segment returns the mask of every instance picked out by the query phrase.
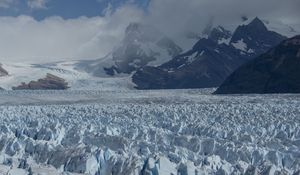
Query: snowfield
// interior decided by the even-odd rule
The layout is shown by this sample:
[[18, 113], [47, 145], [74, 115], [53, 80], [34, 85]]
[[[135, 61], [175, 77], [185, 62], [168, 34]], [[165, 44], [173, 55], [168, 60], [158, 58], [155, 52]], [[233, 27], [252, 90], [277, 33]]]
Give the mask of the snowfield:
[[0, 174], [22, 175], [33, 174], [45, 174], [49, 175], [62, 174], [77, 175], [81, 174], [98, 175], [171, 175], [232, 174], [300, 174], [300, 95], [249, 95], [219, 96], [210, 94], [213, 90], [208, 90], [122, 91], [0, 91]]
[[[131, 80], [131, 75], [120, 75], [113, 77], [106, 76], [104, 72], [102, 76], [96, 77], [84, 71], [78, 70], [77, 65], [81, 61], [71, 61], [67, 62], [59, 62], [44, 64], [17, 63], [10, 63], [8, 62], [2, 63], [2, 67], [9, 73], [9, 75], [0, 77], [0, 87], [11, 91], [12, 87], [20, 85], [23, 82], [28, 83], [31, 81], [35, 81], [39, 79], [43, 78], [49, 73], [64, 79], [69, 83], [71, 90], [124, 90], [133, 89], [134, 85]], [[105, 60], [102, 62], [106, 63]]]

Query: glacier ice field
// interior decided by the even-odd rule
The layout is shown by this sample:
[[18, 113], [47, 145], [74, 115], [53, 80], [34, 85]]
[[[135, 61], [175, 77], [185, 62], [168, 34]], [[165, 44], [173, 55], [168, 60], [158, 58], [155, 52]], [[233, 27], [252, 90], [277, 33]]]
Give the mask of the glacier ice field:
[[203, 90], [173, 90], [139, 91], [132, 90], [116, 91], [90, 91], [84, 90], [52, 91], [0, 91], [0, 175], [78, 175], [82, 174], [91, 175], [191, 175], [214, 174], [224, 175], [229, 174], [289, 174], [300, 175], [300, 95], [291, 94], [277, 95], [212, 95], [213, 88]]

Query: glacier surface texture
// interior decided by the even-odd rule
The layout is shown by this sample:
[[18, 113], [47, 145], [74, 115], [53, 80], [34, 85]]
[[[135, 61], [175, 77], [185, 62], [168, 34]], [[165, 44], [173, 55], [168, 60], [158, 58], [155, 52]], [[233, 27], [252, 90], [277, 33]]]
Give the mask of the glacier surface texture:
[[22, 175], [55, 174], [77, 175], [81, 174], [96, 175], [164, 175], [239, 174], [300, 174], [300, 96], [288, 94], [284, 95], [243, 95], [225, 96], [211, 95], [211, 89], [206, 90], [128, 91], [37, 91], [0, 91], [0, 174]]

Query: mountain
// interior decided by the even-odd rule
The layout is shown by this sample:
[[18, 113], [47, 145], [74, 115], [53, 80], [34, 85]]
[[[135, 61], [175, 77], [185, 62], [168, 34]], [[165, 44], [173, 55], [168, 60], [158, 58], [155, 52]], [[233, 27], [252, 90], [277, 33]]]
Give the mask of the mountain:
[[228, 94], [251, 93], [300, 93], [300, 35], [284, 41], [280, 44], [266, 53], [258, 57], [242, 66], [226, 79], [226, 81], [217, 89], [216, 94]]
[[[181, 45], [185, 52], [171, 39], [153, 27], [138, 23], [132, 23], [126, 29], [124, 38], [120, 44], [105, 57], [97, 60], [86, 60], [58, 62], [43, 64], [11, 63], [3, 63], [0, 67], [0, 87], [7, 89], [18, 86], [23, 82], [30, 82], [42, 79], [49, 73], [64, 79], [69, 83], [70, 89], [82, 89], [89, 90], [93, 89], [110, 90], [114, 89], [123, 90], [133, 89], [135, 85], [139, 89], [161, 89], [214, 87], [218, 86], [236, 69], [241, 65], [252, 59], [281, 41], [286, 38], [271, 31], [263, 25], [267, 23], [263, 22], [257, 18], [251, 21], [246, 21], [234, 31], [232, 27], [215, 26], [211, 25], [203, 35], [195, 33], [189, 40], [193, 41], [194, 45], [191, 49], [186, 49], [185, 43]], [[282, 25], [277, 25], [276, 28], [282, 28]], [[252, 41], [260, 41], [257, 43]]]
[[283, 39], [282, 35], [272, 31], [269, 31], [268, 29], [263, 22], [259, 18], [255, 18], [252, 22], [247, 25], [243, 25], [238, 27], [235, 32], [231, 39], [230, 43], [235, 47], [243, 52], [242, 54], [249, 54], [253, 53], [253, 55], [259, 55], [263, 53], [267, 50], [270, 49], [270, 46], [274, 46], [274, 43], [278, 43], [282, 41]]
[[174, 43], [171, 39], [167, 37], [156, 29], [150, 26], [145, 25], [138, 23], [131, 23], [127, 28], [125, 32], [125, 36], [121, 43], [109, 55], [102, 59], [86, 61], [81, 62], [78, 66], [78, 68], [86, 71], [96, 76], [103, 76], [108, 75], [113, 76], [117, 74], [123, 74], [121, 73], [129, 74], [145, 66], [158, 66], [168, 61], [175, 56], [180, 54], [182, 50], [179, 46]]
[[169, 89], [192, 88], [200, 88], [217, 87], [235, 70], [244, 63], [261, 54], [281, 42], [285, 37], [277, 33], [268, 30], [260, 19], [256, 18], [248, 24], [239, 26], [232, 34], [221, 26], [212, 29], [207, 38], [202, 38], [194, 45], [192, 49], [175, 57], [171, 60], [157, 67], [149, 66], [139, 69], [132, 77], [137, 89]]

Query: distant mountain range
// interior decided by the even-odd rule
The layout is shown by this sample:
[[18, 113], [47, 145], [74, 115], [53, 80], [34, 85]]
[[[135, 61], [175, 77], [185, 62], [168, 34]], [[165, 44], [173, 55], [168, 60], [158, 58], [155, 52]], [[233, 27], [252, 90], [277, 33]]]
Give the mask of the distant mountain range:
[[29, 85], [33, 81], [43, 80], [48, 73], [64, 80], [63, 84], [68, 83], [69, 89], [101, 89], [105, 90], [118, 89], [159, 89], [203, 88], [216, 87], [220, 86], [228, 76], [241, 66], [271, 49], [287, 38], [282, 33], [290, 35], [298, 32], [288, 26], [280, 25], [254, 18], [253, 20], [248, 20], [244, 21], [234, 30], [228, 30], [223, 26], [218, 26], [210, 25], [200, 34], [189, 35], [188, 39], [192, 40], [194, 44], [190, 49], [184, 50], [181, 47], [165, 34], [153, 27], [138, 23], [133, 23], [128, 26], [125, 32], [125, 36], [118, 46], [104, 58], [93, 60], [83, 60], [42, 64], [4, 63], [0, 66], [0, 87], [7, 89], [11, 89], [14, 87], [28, 87], [23, 85]]
[[217, 87], [235, 70], [241, 65], [272, 48], [281, 42], [285, 37], [273, 31], [269, 31], [262, 21], [256, 18], [249, 23], [250, 24], [240, 26], [232, 33], [220, 26], [212, 30], [209, 34], [207, 38], [202, 38], [194, 45], [192, 49], [175, 57], [171, 60], [157, 67], [151, 66], [144, 67], [138, 70], [133, 76], [133, 81], [138, 89], [170, 89], [193, 88], [200, 88]]
[[217, 89], [216, 94], [227, 94], [250, 93], [300, 93], [300, 35], [284, 41], [279, 45], [258, 57], [252, 60], [239, 68], [225, 80], [225, 82]]

